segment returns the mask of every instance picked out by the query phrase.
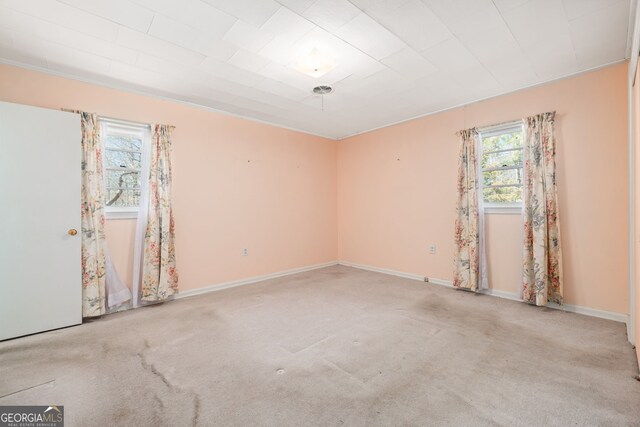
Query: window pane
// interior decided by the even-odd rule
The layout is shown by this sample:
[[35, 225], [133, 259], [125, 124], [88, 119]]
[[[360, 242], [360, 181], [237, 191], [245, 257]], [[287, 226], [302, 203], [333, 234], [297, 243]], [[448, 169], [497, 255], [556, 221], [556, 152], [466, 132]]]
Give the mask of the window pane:
[[105, 148], [110, 148], [130, 150], [141, 151], [142, 147], [142, 142], [140, 138], [133, 136], [122, 136], [118, 135], [108, 134], [106, 138]]
[[126, 189], [122, 190], [114, 189], [106, 189], [106, 206], [119, 207], [139, 207], [140, 189]]
[[132, 152], [124, 151], [117, 151], [108, 149], [104, 151], [105, 159], [105, 166], [109, 168], [120, 168], [118, 167], [126, 168], [141, 169], [141, 153]]
[[518, 148], [523, 146], [523, 137], [521, 131], [517, 131], [515, 132], [507, 133], [489, 137], [483, 139], [483, 152], [495, 151], [513, 148]]
[[522, 150], [518, 150], [514, 151], [509, 151], [496, 153], [484, 154], [483, 152], [482, 163], [482, 169], [501, 167], [518, 166], [522, 165], [522, 157], [523, 153]]
[[489, 171], [483, 171], [483, 186], [518, 184], [522, 184], [522, 176], [523, 172], [521, 168], [516, 169], [501, 170]]
[[139, 172], [124, 171], [120, 171], [106, 170], [105, 173], [105, 186], [108, 188], [129, 188], [131, 189], [136, 188], [140, 189], [140, 183]]
[[483, 188], [484, 198], [484, 202], [495, 203], [518, 203], [522, 201], [522, 187], [502, 187], [498, 188]]

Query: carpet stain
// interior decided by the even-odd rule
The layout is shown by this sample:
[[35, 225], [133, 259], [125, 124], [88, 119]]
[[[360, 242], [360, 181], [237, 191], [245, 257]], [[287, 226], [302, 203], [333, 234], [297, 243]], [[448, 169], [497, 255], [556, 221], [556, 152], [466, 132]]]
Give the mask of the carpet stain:
[[492, 426], [640, 425], [640, 384], [632, 377], [638, 372], [634, 352], [627, 343], [624, 324], [447, 289], [434, 285], [336, 265], [303, 274], [284, 277], [112, 315], [75, 327], [0, 343], [0, 399], [4, 405], [54, 402], [65, 405], [67, 426], [136, 425], [246, 426], [250, 425], [311, 426], [461, 425]]

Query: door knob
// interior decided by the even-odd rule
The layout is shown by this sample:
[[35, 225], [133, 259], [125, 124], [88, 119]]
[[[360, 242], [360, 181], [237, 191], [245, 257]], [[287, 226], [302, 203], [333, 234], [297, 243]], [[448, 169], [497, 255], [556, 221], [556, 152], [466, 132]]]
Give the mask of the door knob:
[[77, 230], [75, 229], [70, 229], [68, 232], [69, 235], [74, 236], [77, 234]]

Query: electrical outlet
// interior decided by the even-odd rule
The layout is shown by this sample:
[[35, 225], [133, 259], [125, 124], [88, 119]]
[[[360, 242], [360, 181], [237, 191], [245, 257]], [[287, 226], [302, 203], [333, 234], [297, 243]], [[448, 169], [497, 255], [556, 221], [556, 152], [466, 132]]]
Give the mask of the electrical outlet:
[[433, 244], [429, 246], [429, 253], [432, 254], [436, 254], [437, 248], [438, 247], [434, 244]]
[[248, 248], [244, 248], [242, 251], [242, 256], [247, 256], [249, 255]]

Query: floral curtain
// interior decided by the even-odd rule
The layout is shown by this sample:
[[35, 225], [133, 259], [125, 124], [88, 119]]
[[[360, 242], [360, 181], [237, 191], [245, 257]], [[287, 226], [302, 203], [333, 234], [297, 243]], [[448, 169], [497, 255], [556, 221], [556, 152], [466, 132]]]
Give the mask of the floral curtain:
[[105, 254], [105, 236], [104, 227], [105, 221], [104, 200], [103, 164], [101, 147], [100, 128], [97, 115], [80, 111], [82, 139], [81, 143], [82, 155], [81, 220], [82, 284], [83, 317], [93, 317], [103, 315], [106, 309], [105, 298], [106, 261]]
[[543, 307], [549, 301], [562, 305], [562, 278], [560, 232], [558, 213], [555, 158], [556, 148], [554, 133], [554, 111], [525, 118], [524, 151], [525, 186], [523, 195], [524, 211], [524, 251], [523, 274], [523, 301]]
[[178, 277], [176, 267], [175, 248], [174, 243], [175, 237], [174, 222], [171, 201], [172, 197], [171, 188], [172, 175], [171, 170], [171, 133], [174, 128], [168, 125], [155, 125], [151, 146], [150, 160], [148, 213], [144, 243], [144, 255], [142, 273], [141, 300], [147, 302], [152, 302], [165, 300], [178, 292]]
[[481, 272], [481, 245], [480, 234], [481, 227], [479, 212], [479, 190], [477, 149], [479, 145], [479, 135], [477, 130], [473, 128], [459, 132], [460, 142], [460, 148], [458, 162], [457, 201], [457, 214], [455, 222], [454, 263], [454, 287], [476, 291], [482, 287], [480, 278]]

